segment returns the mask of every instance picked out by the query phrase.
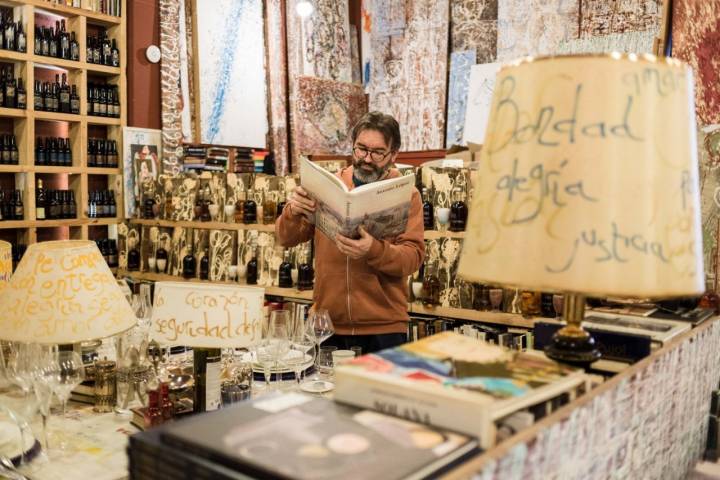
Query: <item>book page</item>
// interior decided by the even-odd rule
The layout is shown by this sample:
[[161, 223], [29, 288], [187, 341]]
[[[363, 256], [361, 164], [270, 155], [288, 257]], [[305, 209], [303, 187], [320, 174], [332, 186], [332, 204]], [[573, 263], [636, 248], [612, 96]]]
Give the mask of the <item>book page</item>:
[[346, 228], [354, 234], [361, 224], [374, 237], [379, 239], [396, 236], [404, 232], [407, 225], [412, 194], [415, 186], [415, 175], [407, 175], [361, 186], [350, 192], [351, 201]]
[[300, 184], [317, 202], [315, 217], [315, 226], [329, 238], [334, 240], [336, 232], [344, 230], [346, 222], [349, 198], [347, 189], [340, 179], [333, 174], [314, 164], [305, 158], [300, 158]]

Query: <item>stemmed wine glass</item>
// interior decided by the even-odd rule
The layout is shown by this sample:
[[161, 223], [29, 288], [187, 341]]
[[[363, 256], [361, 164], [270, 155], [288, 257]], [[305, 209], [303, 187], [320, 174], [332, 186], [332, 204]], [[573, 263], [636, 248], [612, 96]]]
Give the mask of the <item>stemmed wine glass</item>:
[[22, 401], [13, 409], [16, 415], [16, 422], [20, 431], [21, 453], [22, 451], [21, 460], [22, 465], [26, 462], [25, 453], [26, 440], [25, 435], [25, 430], [38, 405], [30, 395], [33, 388], [33, 362], [36, 356], [38, 346], [35, 344], [12, 342], [9, 345], [10, 350], [6, 366], [6, 373], [8, 380], [19, 388], [22, 396]]
[[290, 348], [297, 353], [289, 358], [295, 374], [295, 378], [298, 386], [302, 384], [302, 373], [307, 366], [306, 356], [310, 355], [311, 362], [314, 362], [315, 354], [315, 342], [314, 337], [309, 336], [302, 321], [296, 321], [290, 336]]
[[36, 398], [39, 405], [39, 410], [42, 417], [43, 442], [45, 451], [48, 457], [50, 453], [47, 429], [47, 424], [50, 414], [50, 407], [53, 391], [59, 381], [60, 375], [60, 365], [58, 364], [57, 353], [52, 346], [50, 349], [41, 351], [33, 367], [32, 374], [32, 379]]
[[315, 370], [314, 379], [319, 380], [319, 368], [318, 361], [320, 345], [334, 334], [335, 330], [332, 321], [328, 312], [326, 309], [318, 309], [310, 312], [306, 326], [306, 333], [308, 337], [314, 341], [317, 352], [315, 360]]
[[62, 351], [58, 352], [57, 361], [59, 372], [56, 383], [52, 384], [52, 389], [62, 404], [62, 415], [66, 416], [66, 405], [72, 390], [81, 383], [85, 378], [85, 369], [81, 357], [77, 352], [71, 351]]
[[290, 338], [290, 318], [288, 310], [276, 310], [271, 312], [268, 333], [268, 340], [267, 347], [269, 350], [269, 354], [272, 359], [276, 376], [276, 385], [280, 385], [281, 379], [279, 364], [285, 357], [288, 353], [290, 346], [289, 338]]

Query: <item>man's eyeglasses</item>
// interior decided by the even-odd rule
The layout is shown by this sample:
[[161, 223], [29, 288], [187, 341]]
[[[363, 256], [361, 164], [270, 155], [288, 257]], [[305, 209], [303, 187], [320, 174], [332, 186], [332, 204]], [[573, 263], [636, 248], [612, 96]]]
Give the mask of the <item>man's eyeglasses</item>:
[[372, 161], [376, 163], [380, 163], [386, 159], [393, 151], [381, 152], [373, 150], [368, 150], [367, 148], [360, 146], [353, 146], [353, 152], [354, 155], [357, 159], [364, 160], [369, 154]]

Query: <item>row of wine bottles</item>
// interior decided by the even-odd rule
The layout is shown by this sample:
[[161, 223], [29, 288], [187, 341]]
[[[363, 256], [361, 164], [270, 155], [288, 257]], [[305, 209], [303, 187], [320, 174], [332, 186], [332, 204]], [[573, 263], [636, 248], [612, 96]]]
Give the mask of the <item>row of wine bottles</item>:
[[17, 190], [1, 191], [0, 189], [0, 221], [24, 220], [24, 205], [22, 197], [22, 190]]
[[77, 209], [75, 201], [74, 191], [70, 190], [44, 190], [42, 179], [38, 179], [35, 194], [35, 204], [36, 220], [72, 219], [77, 217]]
[[19, 165], [19, 153], [15, 135], [2, 135], [0, 138], [0, 165]]
[[13, 21], [12, 13], [7, 14], [7, 15], [0, 13], [0, 42], [0, 48], [7, 50], [15, 51], [23, 53], [26, 52], [27, 46], [27, 39], [25, 31], [23, 29], [22, 19], [16, 22]]
[[452, 202], [449, 208], [435, 208], [433, 204], [430, 200], [427, 188], [422, 187], [423, 212], [424, 230], [433, 230], [437, 227], [441, 229], [447, 228], [453, 232], [460, 232], [465, 231], [468, 214], [468, 208], [463, 198], [462, 190], [459, 188], [455, 188], [452, 193]]
[[49, 137], [43, 138], [37, 136], [35, 150], [35, 165], [44, 166], [72, 166], [73, 162], [69, 138], [57, 138]]
[[119, 163], [119, 156], [116, 141], [112, 140], [99, 139], [95, 138], [90, 138], [88, 142], [88, 154], [87, 163], [89, 167], [110, 168], [117, 168]]
[[115, 239], [107, 238], [99, 238], [95, 240], [96, 244], [102, 255], [109, 267], [113, 268], [118, 267], [118, 252], [117, 243]]
[[86, 59], [87, 63], [101, 64], [107, 66], [120, 67], [120, 53], [115, 39], [110, 40], [107, 35], [107, 31], [103, 31], [96, 37], [88, 36], [86, 46]]
[[55, 27], [35, 26], [34, 51], [36, 55], [46, 56], [75, 61], [80, 61], [80, 47], [76, 37], [75, 32], [68, 32], [66, 29], [65, 19], [55, 21]]
[[113, 218], [117, 216], [117, 207], [115, 197], [113, 190], [100, 190], [98, 191], [92, 191], [89, 193], [88, 204], [88, 218]]
[[97, 84], [90, 83], [88, 86], [87, 97], [87, 115], [116, 118], [120, 118], [121, 112], [118, 87], [113, 85]]
[[76, 114], [80, 114], [80, 99], [77, 93], [76, 85], [69, 85], [67, 82], [67, 74], [63, 73], [61, 83], [59, 74], [55, 74], [55, 82], [43, 82], [36, 80], [34, 86], [34, 109], [38, 111], [59, 112], [63, 113]]
[[12, 67], [2, 67], [0, 70], [0, 106], [7, 108], [27, 109], [27, 96], [23, 80], [22, 78], [15, 78], [14, 76]]

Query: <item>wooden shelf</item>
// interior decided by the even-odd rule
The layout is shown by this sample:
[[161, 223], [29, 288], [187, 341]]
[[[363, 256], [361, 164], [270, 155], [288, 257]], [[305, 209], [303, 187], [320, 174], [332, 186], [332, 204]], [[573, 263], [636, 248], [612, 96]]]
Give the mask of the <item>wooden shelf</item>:
[[120, 175], [123, 173], [121, 169], [117, 168], [110, 168], [90, 167], [86, 167], [84, 173], [92, 175]]
[[45, 220], [2, 221], [0, 221], [0, 229], [27, 228], [50, 228], [66, 226], [71, 227], [96, 226], [107, 225], [114, 225], [119, 223], [122, 220], [118, 218], [103, 218], [97, 219], [79, 218], [77, 219]]
[[118, 67], [107, 66], [98, 64], [90, 63], [85, 63], [83, 65], [89, 73], [96, 74], [112, 76], [121, 74], [121, 69]]
[[12, 50], [0, 49], [0, 61], [14, 61], [23, 62], [28, 60], [28, 53], [17, 52]]
[[87, 226], [98, 226], [115, 225], [121, 222], [122, 219], [116, 218], [94, 218], [90, 219], [86, 219]]
[[23, 220], [13, 220], [9, 221], [0, 221], [0, 229], [19, 229], [32, 228], [35, 222], [31, 221]]
[[498, 324], [508, 326], [526, 328], [533, 328], [536, 321], [543, 320], [539, 317], [533, 318], [526, 318], [519, 314], [500, 312], [472, 310], [438, 306], [436, 307], [426, 307], [423, 305], [415, 303], [410, 303], [408, 309], [409, 312], [415, 314], [434, 315], [432, 316], [445, 317], [487, 323]]
[[76, 61], [53, 57], [48, 56], [36, 55], [31, 55], [30, 58], [34, 63], [34, 66], [42, 68], [43, 65], [48, 66], [53, 66], [62, 68], [70, 70], [79, 70], [83, 68], [83, 63]]
[[241, 224], [218, 222], [204, 222], [182, 221], [172, 221], [152, 219], [130, 219], [131, 224], [171, 228], [175, 227], [179, 227], [210, 230], [256, 230], [266, 232], [274, 232], [275, 224], [268, 225], [262, 224]]
[[30, 170], [37, 173], [60, 174], [79, 174], [83, 172], [83, 168], [79, 167], [72, 167], [50, 166], [31, 166]]
[[0, 107], [0, 117], [24, 118], [27, 117], [27, 110], [23, 109], [10, 108]]
[[121, 118], [115, 118], [103, 117], [91, 115], [87, 115], [86, 117], [88, 124], [102, 125], [121, 126]]
[[28, 0], [28, 3], [33, 5], [39, 9], [45, 10], [62, 16], [84, 16], [92, 23], [107, 26], [119, 25], [122, 21], [122, 18], [103, 14], [86, 9], [78, 8], [55, 4], [48, 1], [38, 0]]
[[30, 169], [28, 166], [24, 165], [0, 165], [0, 173], [20, 173], [29, 171]]
[[44, 220], [36, 221], [32, 222], [36, 228], [49, 228], [66, 226], [71, 227], [80, 227], [88, 222], [83, 219], [64, 219], [62, 220]]
[[450, 238], [463, 239], [465, 236], [465, 232], [452, 232], [448, 230], [442, 232], [435, 230], [428, 230], [424, 232], [424, 237], [426, 240], [430, 240], [446, 238]]
[[34, 111], [34, 118], [41, 120], [55, 121], [74, 122], [81, 122], [82, 118], [81, 115], [62, 113], [54, 112], [38, 111]]
[[[244, 283], [228, 281], [216, 281], [202, 280], [198, 278], [188, 279], [179, 276], [157, 273], [120, 270], [116, 273], [118, 277], [129, 277], [141, 280], [154, 281], [180, 281], [202, 283], [207, 283], [233, 285], [245, 286]], [[313, 291], [302, 291], [292, 288], [267, 287], [257, 286], [264, 289], [266, 295], [278, 296], [288, 298], [306, 300], [312, 300]]]

